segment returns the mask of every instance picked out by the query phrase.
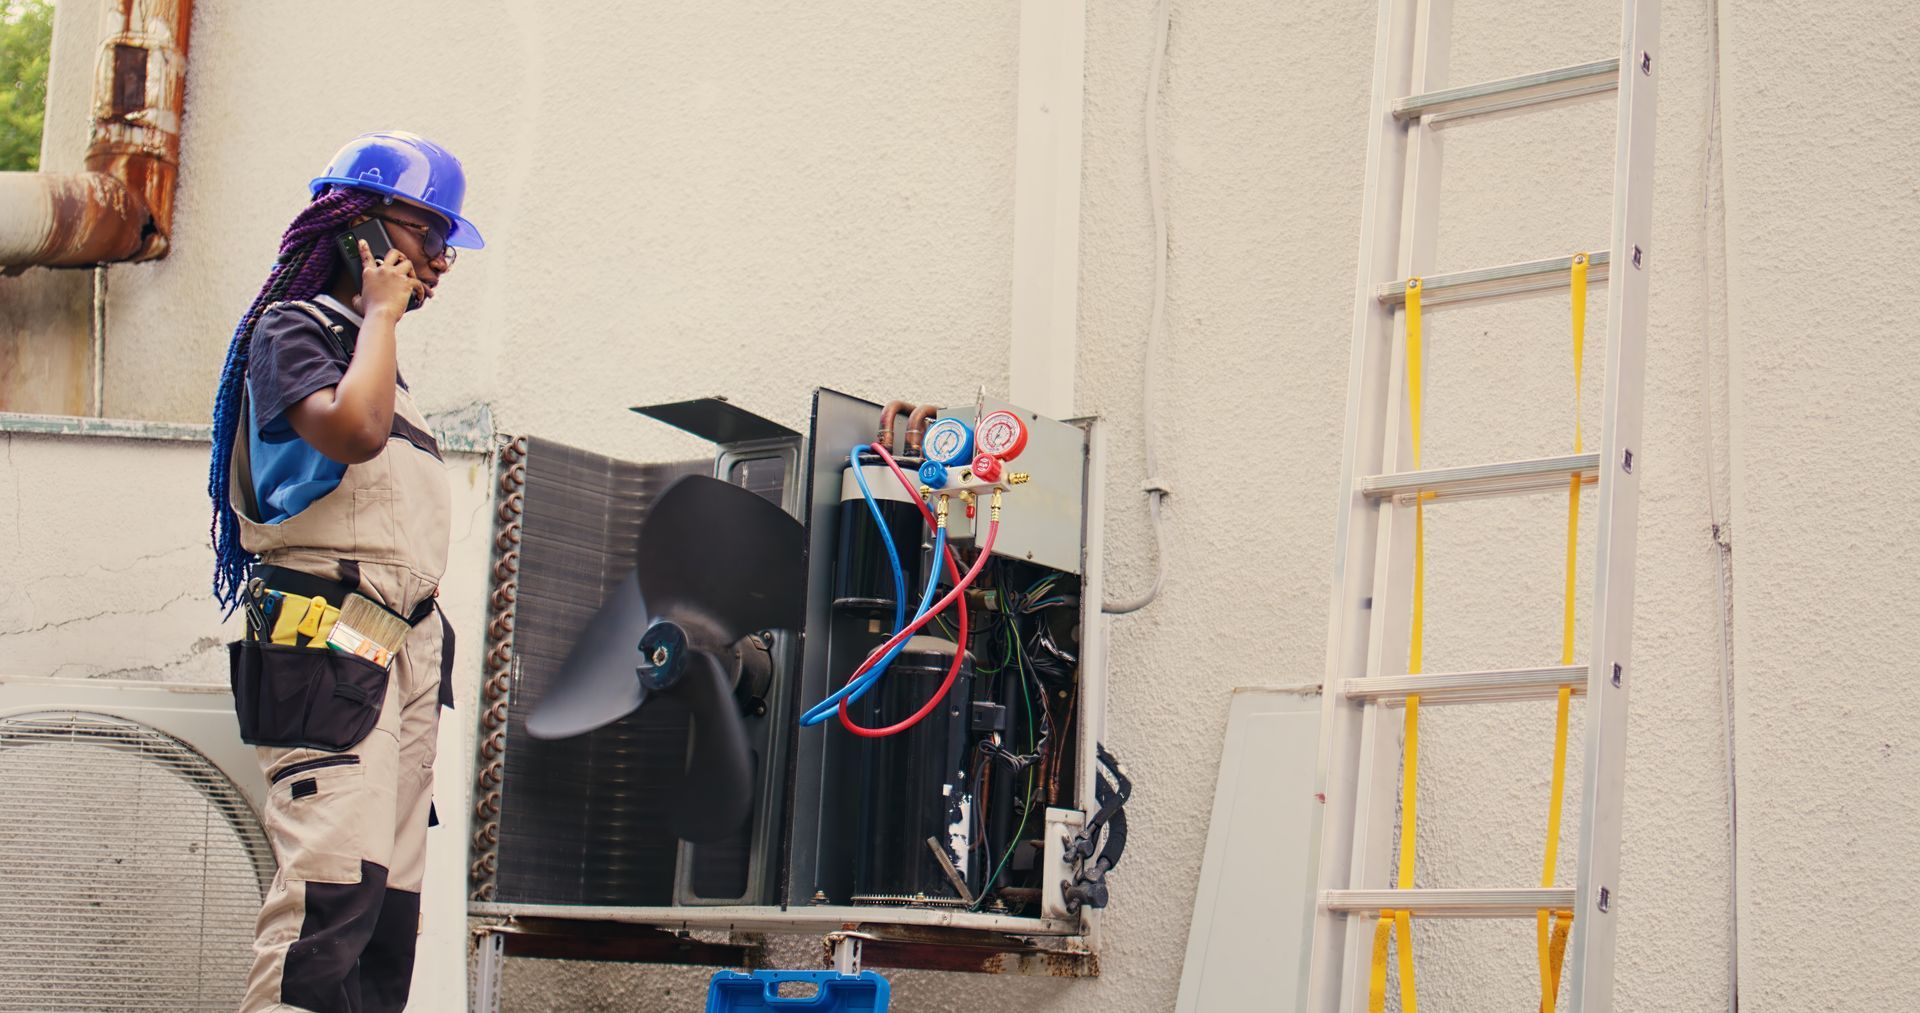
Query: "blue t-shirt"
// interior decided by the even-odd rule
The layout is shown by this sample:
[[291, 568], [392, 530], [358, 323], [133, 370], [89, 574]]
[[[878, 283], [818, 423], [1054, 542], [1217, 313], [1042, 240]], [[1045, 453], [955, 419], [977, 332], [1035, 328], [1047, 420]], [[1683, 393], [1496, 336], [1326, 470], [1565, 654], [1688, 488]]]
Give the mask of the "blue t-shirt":
[[246, 381], [252, 410], [249, 425], [249, 451], [256, 494], [263, 523], [276, 524], [294, 516], [338, 487], [347, 466], [320, 453], [296, 433], [287, 418], [287, 410], [315, 392], [337, 385], [345, 374], [361, 321], [324, 295], [313, 302], [334, 325], [325, 329], [312, 314], [297, 306], [279, 305], [268, 309], [255, 327], [250, 347]]
[[326, 457], [296, 434], [283, 411], [263, 427], [250, 423], [249, 431], [251, 462], [261, 520], [267, 524], [276, 524], [298, 514], [312, 503], [334, 490], [344, 475], [347, 465]]

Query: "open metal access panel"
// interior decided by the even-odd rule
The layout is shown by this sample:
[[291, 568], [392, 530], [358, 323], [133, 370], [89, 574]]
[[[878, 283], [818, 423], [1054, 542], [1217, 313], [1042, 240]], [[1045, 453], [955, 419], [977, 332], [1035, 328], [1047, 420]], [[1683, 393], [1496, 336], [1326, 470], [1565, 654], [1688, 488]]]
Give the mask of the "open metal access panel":
[[[1077, 587], [1077, 600], [1059, 607], [1051, 630], [1075, 644], [1074, 692], [1062, 713], [1057, 803], [1029, 790], [1025, 816], [983, 815], [981, 823], [1009, 829], [997, 841], [998, 869], [978, 862], [968, 881], [977, 888], [989, 873], [1019, 886], [968, 903], [934, 893], [874, 896], [859, 882], [861, 780], [872, 747], [834, 725], [800, 727], [798, 714], [839, 685], [886, 631], [840, 606], [836, 580], [848, 566], [845, 539], [872, 526], [865, 507], [845, 496], [848, 448], [872, 441], [882, 405], [822, 388], [816, 392], [804, 435], [716, 397], [633, 409], [710, 443], [713, 456], [669, 463], [621, 461], [532, 437], [513, 438], [501, 451], [484, 705], [480, 733], [468, 914], [476, 940], [475, 1003], [482, 1010], [496, 1005], [505, 956], [750, 967], [765, 962], [767, 934], [814, 935], [840, 950], [858, 948], [868, 966], [1080, 977], [1097, 974], [1097, 909], [1060, 909], [1044, 886], [1058, 847], [1029, 847], [1063, 840], [1053, 815], [1094, 813], [1106, 695], [1101, 576], [1102, 432], [1096, 420], [1054, 421], [988, 398], [940, 412], [941, 419], [1020, 410], [1031, 436], [1017, 463], [1032, 478], [1009, 491], [993, 569], [1055, 576], [1053, 585]], [[601, 728], [569, 738], [539, 741], [526, 730], [526, 716], [554, 684], [559, 667], [614, 584], [632, 570], [638, 533], [663, 492], [684, 475], [707, 475], [749, 489], [803, 523], [808, 554], [805, 624], [768, 636], [769, 670], [734, 687], [756, 767], [752, 816], [731, 838], [695, 845], [669, 830], [673, 782], [686, 763], [689, 717], [677, 709], [648, 706]], [[981, 534], [956, 505], [950, 538], [968, 546]], [[975, 601], [978, 634], [998, 615]], [[932, 861], [926, 843], [915, 839], [916, 855]]]

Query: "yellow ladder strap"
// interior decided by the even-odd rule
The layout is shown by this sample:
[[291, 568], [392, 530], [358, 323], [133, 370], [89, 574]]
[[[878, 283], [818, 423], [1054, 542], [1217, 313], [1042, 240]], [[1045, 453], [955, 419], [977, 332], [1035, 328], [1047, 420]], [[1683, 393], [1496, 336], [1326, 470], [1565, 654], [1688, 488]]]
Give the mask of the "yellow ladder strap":
[[1547, 987], [1539, 1008], [1540, 1013], [1551, 1013], [1557, 1000], [1565, 951], [1574, 913], [1569, 910], [1554, 911], [1548, 964], [1550, 969]]
[[1409, 1013], [1417, 1011], [1411, 930], [1411, 912], [1403, 910], [1395, 911], [1395, 931], [1399, 962], [1399, 978], [1402, 1012]]
[[[1556, 872], [1564, 796], [1571, 687], [1562, 686], [1557, 694], [1555, 734], [1546, 841], [1541, 887], [1552, 888]], [[1543, 909], [1536, 914], [1536, 938], [1542, 988], [1541, 1013], [1554, 1013], [1567, 933], [1571, 925], [1572, 912], [1552, 913]], [[1575, 454], [1583, 452], [1582, 394], [1589, 255], [1581, 251], [1572, 258], [1570, 290], [1574, 390]], [[1574, 660], [1576, 605], [1576, 568], [1582, 475], [1575, 473], [1570, 477], [1565, 563], [1561, 665], [1570, 667]]]
[[1389, 943], [1390, 937], [1397, 948], [1401, 1010], [1417, 1011], [1411, 936], [1411, 914], [1407, 910], [1381, 910], [1374, 937], [1369, 984], [1369, 1013], [1384, 1013], [1386, 992]]
[[[1411, 933], [1411, 914], [1407, 911], [1383, 910], [1376, 928], [1370, 975], [1369, 1013], [1384, 1013], [1389, 931], [1390, 922], [1397, 950], [1402, 1013], [1417, 1013]], [[1398, 890], [1413, 887], [1416, 839], [1419, 694], [1412, 694], [1405, 700], [1401, 838], [1396, 883]], [[1420, 468], [1423, 354], [1421, 320], [1421, 279], [1415, 276], [1406, 283], [1405, 314], [1407, 337], [1406, 355], [1412, 468]], [[1408, 674], [1420, 674], [1423, 666], [1424, 617], [1424, 500], [1430, 497], [1422, 493], [1415, 502], [1414, 568]]]
[[1422, 386], [1423, 352], [1421, 338], [1421, 279], [1416, 277], [1407, 280], [1405, 295], [1405, 315], [1407, 334], [1407, 368], [1412, 465], [1415, 470], [1419, 470], [1421, 459]]
[[1383, 1013], [1385, 1004], [1389, 945], [1395, 912], [1391, 910], [1382, 910], [1377, 922], [1373, 942], [1369, 982], [1369, 1013]]

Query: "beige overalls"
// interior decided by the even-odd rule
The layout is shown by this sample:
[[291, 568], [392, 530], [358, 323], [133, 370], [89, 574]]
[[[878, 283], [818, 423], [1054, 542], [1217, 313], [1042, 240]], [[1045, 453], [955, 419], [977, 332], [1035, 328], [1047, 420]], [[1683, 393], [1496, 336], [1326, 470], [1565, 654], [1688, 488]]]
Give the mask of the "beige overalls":
[[[238, 463], [230, 475], [229, 492], [242, 524], [242, 544], [269, 564], [335, 581], [359, 581], [358, 591], [404, 617], [432, 613], [413, 627], [393, 661], [374, 728], [345, 751], [257, 746], [258, 758], [270, 788], [264, 819], [279, 867], [258, 919], [254, 961], [242, 1010], [381, 1011], [405, 1008], [417, 939], [439, 709], [451, 663], [451, 631], [432, 606], [449, 548], [449, 491], [437, 447], [407, 390], [396, 387], [394, 431], [380, 456], [347, 468], [337, 488], [279, 524], [258, 524], [243, 505]], [[278, 661], [264, 665], [271, 679]], [[248, 440], [244, 423], [236, 438]]]

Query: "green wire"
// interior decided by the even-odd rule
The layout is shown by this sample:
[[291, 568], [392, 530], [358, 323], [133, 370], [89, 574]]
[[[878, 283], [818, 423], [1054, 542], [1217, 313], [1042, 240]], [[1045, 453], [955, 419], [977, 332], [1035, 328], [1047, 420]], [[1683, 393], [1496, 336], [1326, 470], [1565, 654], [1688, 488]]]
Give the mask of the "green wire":
[[1005, 654], [1000, 665], [993, 668], [976, 667], [976, 674], [996, 674], [1004, 670], [1006, 666], [1014, 660], [1013, 651], [1013, 642], [1008, 639]]
[[[1034, 792], [1034, 772], [1031, 765], [1028, 769], [1027, 793], [1023, 808], [1022, 820], [1007, 851], [993, 873], [986, 882], [989, 886], [997, 881], [1021, 842], [1025, 827], [1030, 819]], [[1021, 673], [1021, 684], [1028, 726], [1030, 749], [1037, 748], [1037, 741], [1034, 736], [1030, 688], [1025, 675], [1026, 670], [1023, 656], [1015, 656]], [[986, 898], [985, 894], [975, 902], [975, 911]], [[1012, 654], [1012, 643], [1009, 639], [1009, 653]]]
[[[1021, 679], [1024, 707], [1028, 724], [1029, 740], [1029, 750], [1037, 749], [1037, 740], [1034, 735], [1031, 692], [1029, 682], [1027, 678], [1028, 673], [1024, 651], [1020, 651], [1015, 657]], [[1009, 639], [1009, 653], [1013, 652], [1014, 641]], [[1014, 635], [1018, 636], [1017, 626]]]

